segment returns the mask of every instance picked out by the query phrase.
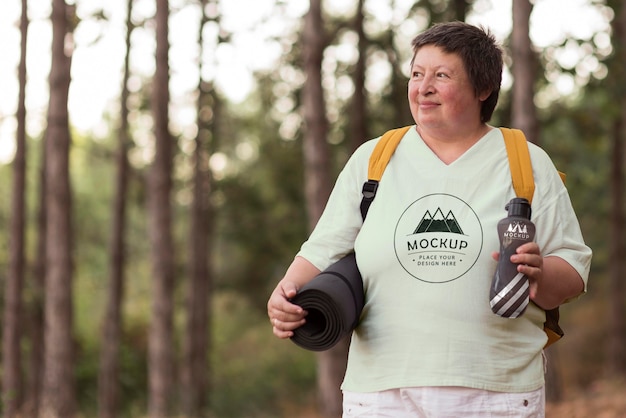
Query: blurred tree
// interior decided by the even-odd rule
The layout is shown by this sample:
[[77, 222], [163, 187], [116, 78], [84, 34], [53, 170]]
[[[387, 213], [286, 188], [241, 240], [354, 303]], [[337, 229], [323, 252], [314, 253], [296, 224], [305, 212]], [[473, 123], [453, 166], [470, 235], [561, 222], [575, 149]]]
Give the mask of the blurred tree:
[[[326, 112], [326, 107], [322, 82], [322, 63], [327, 42], [322, 11], [322, 0], [311, 0], [309, 9], [304, 18], [304, 26], [302, 36], [303, 69], [306, 75], [302, 93], [302, 102], [305, 125], [305, 129], [303, 141], [304, 159], [305, 193], [309, 223], [309, 231], [313, 229], [322, 213], [333, 185], [330, 157], [330, 147], [327, 141], [329, 128]], [[346, 367], [349, 341], [344, 339], [331, 349], [317, 354], [318, 370], [318, 384], [319, 404], [322, 415], [326, 417], [340, 417], [342, 410], [342, 398], [340, 387]]]
[[190, 209], [189, 254], [188, 266], [190, 279], [187, 287], [186, 305], [187, 316], [183, 342], [183, 358], [181, 368], [181, 397], [185, 416], [198, 418], [206, 416], [211, 374], [208, 358], [212, 330], [210, 319], [213, 291], [213, 280], [211, 268], [212, 241], [215, 221], [211, 198], [213, 180], [208, 162], [211, 154], [210, 145], [218, 134], [216, 127], [219, 123], [219, 118], [221, 105], [214, 92], [213, 85], [203, 80], [204, 33], [209, 17], [206, 12], [209, 3], [217, 8], [216, 1], [200, 0], [201, 15], [198, 35], [199, 55], [198, 61], [199, 69], [196, 118], [197, 132], [192, 160], [193, 178], [193, 198]]
[[24, 403], [24, 415], [30, 417], [37, 417], [40, 405], [44, 367], [45, 348], [44, 329], [46, 254], [46, 175], [47, 169], [46, 140], [40, 142], [41, 165], [38, 174], [38, 184], [40, 188], [37, 192], [37, 199], [38, 205], [35, 226], [36, 245], [34, 261], [27, 289], [30, 297], [26, 308], [27, 314], [28, 334], [30, 345], [28, 364], [28, 371], [26, 387], [26, 399]]
[[464, 22], [474, 0], [420, 0], [415, 3], [414, 9], [420, 9], [427, 14], [430, 23], [445, 22], [458, 20]]
[[350, 132], [350, 147], [353, 151], [369, 137], [367, 122], [367, 99], [366, 95], [365, 82], [367, 62], [367, 54], [368, 42], [364, 28], [364, 0], [359, 0], [357, 4], [357, 8], [353, 22], [353, 29], [358, 37], [357, 49], [358, 53], [358, 57], [352, 74], [352, 78], [354, 86], [354, 93], [351, 99], [351, 104], [350, 123], [351, 127]]
[[[412, 52], [410, 49], [410, 43], [400, 43], [401, 39], [398, 36], [397, 27], [392, 26], [381, 34], [375, 43], [378, 48], [382, 50], [391, 67], [391, 75], [388, 88], [384, 90], [380, 101], [376, 106], [376, 112], [372, 112], [372, 117], [380, 115], [376, 121], [378, 122], [373, 129], [376, 135], [380, 135], [387, 130], [393, 128], [413, 124], [414, 122], [407, 101], [407, 84], [408, 78], [402, 67], [404, 63], [403, 58], [407, 52], [412, 58]], [[421, 13], [422, 9], [414, 8], [406, 19], [416, 18], [415, 14]]]
[[454, 10], [454, 16], [451, 20], [462, 20], [464, 21], [471, 6], [474, 0], [453, 0], [453, 5], [452, 9]]
[[26, 47], [29, 21], [27, 7], [27, 0], [22, 0], [21, 5], [20, 31], [21, 35], [20, 48], [20, 59], [18, 69], [19, 93], [18, 97], [17, 114], [16, 151], [13, 164], [13, 182], [11, 216], [9, 238], [9, 266], [5, 285], [2, 345], [2, 397], [0, 402], [4, 407], [3, 416], [10, 418], [18, 415], [23, 399], [22, 387], [21, 352], [21, 343], [22, 333], [20, 324], [23, 318], [23, 295], [25, 264], [25, 252], [26, 182], [26, 116], [25, 97], [27, 72], [26, 67]]
[[98, 380], [98, 417], [103, 418], [114, 418], [120, 415], [119, 357], [122, 329], [122, 308], [124, 297], [124, 285], [125, 279], [124, 270], [126, 259], [126, 217], [128, 174], [129, 169], [128, 150], [130, 146], [129, 109], [128, 103], [129, 99], [128, 81], [130, 77], [130, 59], [131, 37], [133, 29], [132, 17], [133, 5], [133, 0], [126, 0], [126, 34], [125, 41], [126, 51], [124, 60], [120, 99], [120, 115], [118, 133], [118, 146], [116, 158], [116, 167], [115, 188], [111, 210], [112, 214], [111, 233], [109, 244], [109, 277], [108, 284], [107, 305], [102, 327], [100, 360]]
[[169, 130], [169, 24], [169, 0], [156, 0], [156, 68], [152, 83], [152, 99], [151, 104], [155, 141], [155, 153], [148, 179], [148, 231], [150, 243], [152, 270], [152, 314], [149, 333], [148, 352], [149, 384], [148, 415], [153, 418], [163, 418], [170, 416], [173, 400], [174, 356], [173, 310], [174, 298], [174, 246], [172, 234], [172, 211], [171, 204], [173, 152], [173, 139]]
[[612, 377], [624, 377], [626, 370], [626, 289], [623, 276], [626, 269], [624, 236], [625, 230], [624, 197], [624, 154], [626, 138], [626, 73], [624, 66], [626, 59], [626, 7], [623, 1], [613, 1], [608, 3], [613, 7], [615, 15], [612, 25], [613, 33], [613, 56], [610, 62], [609, 91], [616, 106], [612, 123], [610, 161], [610, 216], [609, 297], [609, 319], [607, 357], [607, 365], [608, 374]]
[[52, 60], [49, 79], [50, 95], [47, 119], [46, 150], [46, 262], [45, 291], [46, 295], [45, 314], [45, 357], [41, 408], [38, 415], [43, 418], [70, 418], [76, 415], [76, 404], [74, 378], [73, 322], [72, 265], [71, 193], [69, 171], [70, 137], [68, 115], [68, 95], [70, 84], [73, 30], [76, 23], [75, 6], [67, 5], [64, 0], [53, 0], [51, 17], [52, 25]]
[[538, 75], [538, 61], [530, 39], [529, 25], [533, 4], [528, 0], [512, 1], [512, 17], [513, 21], [511, 37], [512, 68], [513, 82], [511, 97], [511, 126], [523, 130], [528, 140], [539, 145], [539, 123], [534, 101], [536, 80]]
[[302, 35], [303, 51], [303, 67], [306, 77], [302, 92], [302, 102], [305, 126], [305, 131], [303, 140], [305, 183], [305, 189], [309, 220], [309, 230], [313, 229], [324, 207], [332, 186], [330, 163], [330, 148], [327, 141], [329, 123], [327, 119], [321, 68], [324, 51], [327, 43], [322, 12], [321, 0], [311, 0], [309, 10], [305, 16], [304, 27]]

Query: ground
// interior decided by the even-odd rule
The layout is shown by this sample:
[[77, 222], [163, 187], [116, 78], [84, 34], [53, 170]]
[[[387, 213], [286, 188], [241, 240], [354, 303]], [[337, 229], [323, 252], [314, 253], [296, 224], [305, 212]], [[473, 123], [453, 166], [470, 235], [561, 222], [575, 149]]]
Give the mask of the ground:
[[591, 385], [585, 392], [581, 391], [567, 395], [562, 402], [554, 404], [548, 403], [546, 407], [546, 418], [619, 418], [626, 417], [626, 381], [621, 381], [609, 382], [605, 381], [601, 381]]

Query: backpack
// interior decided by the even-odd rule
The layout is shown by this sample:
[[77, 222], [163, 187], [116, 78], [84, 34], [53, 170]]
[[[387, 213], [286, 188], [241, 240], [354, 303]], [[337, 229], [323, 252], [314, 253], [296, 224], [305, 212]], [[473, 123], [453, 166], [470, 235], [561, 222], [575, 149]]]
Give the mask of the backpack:
[[[521, 130], [505, 128], [500, 128], [503, 135], [507, 152], [513, 187], [517, 196], [525, 198], [532, 204], [535, 186], [527, 140]], [[375, 197], [379, 182], [387, 165], [397, 146], [411, 126], [389, 130], [380, 139], [370, 156], [368, 170], [368, 179], [364, 184], [362, 190], [363, 195], [360, 207], [361, 214], [364, 221], [371, 204]], [[562, 338], [564, 333], [559, 324], [559, 307], [546, 311], [546, 319], [544, 323], [544, 331], [548, 338], [545, 348]], [[565, 182], [565, 173], [559, 172], [561, 179]]]

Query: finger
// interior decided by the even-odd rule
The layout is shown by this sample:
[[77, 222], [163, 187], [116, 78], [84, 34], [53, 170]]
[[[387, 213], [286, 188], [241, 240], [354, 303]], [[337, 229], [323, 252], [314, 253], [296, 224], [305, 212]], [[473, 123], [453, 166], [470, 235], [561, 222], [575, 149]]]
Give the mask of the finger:
[[288, 281], [283, 283], [280, 285], [282, 292], [286, 299], [290, 299], [297, 295], [298, 287], [293, 283]]
[[281, 325], [281, 329], [294, 329], [303, 324], [307, 313], [306, 311], [298, 312], [300, 313], [293, 314], [282, 311], [283, 312], [279, 311], [271, 316], [272, 325], [276, 326], [277, 321]]
[[282, 299], [276, 306], [276, 312], [280, 315], [284, 315], [288, 316], [284, 318], [278, 317], [282, 320], [287, 320], [287, 317], [291, 318], [292, 317], [302, 317], [304, 313], [304, 309], [300, 306], [292, 303], [286, 299]]
[[285, 283], [274, 291], [269, 301], [268, 305], [273, 307], [278, 310], [293, 313], [298, 313], [303, 311], [301, 307], [290, 302], [290, 301], [297, 293], [297, 287], [291, 283]]
[[293, 331], [304, 324], [306, 320], [302, 319], [294, 322], [286, 321], [282, 321], [277, 318], [273, 318], [271, 322], [273, 326], [273, 333], [277, 336], [281, 338], [288, 338], [293, 336]]
[[278, 320], [274, 319], [270, 322], [272, 322], [272, 326], [273, 334], [278, 337], [283, 339], [292, 337], [293, 335], [293, 331], [289, 330], [282, 330], [281, 325]]
[[282, 331], [274, 327], [273, 330], [273, 334], [277, 337], [283, 339], [291, 338], [293, 336], [293, 332], [291, 331]]
[[540, 250], [538, 244], [534, 242], [528, 242], [521, 245], [516, 249], [516, 253], [519, 254], [540, 254]]
[[541, 267], [543, 259], [540, 255], [533, 253], [522, 253], [518, 254], [513, 254], [510, 259], [512, 263], [529, 265], [535, 267]]
[[517, 267], [517, 271], [525, 275], [530, 279], [532, 283], [535, 283], [542, 278], [542, 271], [540, 267], [533, 266], [526, 264], [519, 264]]
[[273, 318], [271, 322], [273, 327], [281, 331], [292, 331], [302, 326], [305, 322], [304, 318], [299, 319], [295, 321], [283, 321], [277, 318]]
[[538, 289], [537, 281], [535, 280], [530, 280], [529, 283], [529, 298], [533, 301], [536, 297]]
[[287, 299], [290, 299], [296, 296], [298, 290], [296, 286], [285, 286], [284, 291], [284, 293]]
[[281, 294], [277, 292], [273, 292], [275, 293], [271, 296], [267, 306], [268, 317], [271, 318], [278, 317], [284, 320], [287, 318], [281, 316], [285, 314], [288, 315], [303, 316], [304, 311], [301, 307], [290, 302], [289, 301], [284, 294]]
[[281, 305], [280, 307], [270, 308], [268, 311], [268, 317], [272, 320], [277, 319], [283, 322], [297, 322], [304, 318], [308, 313], [299, 306], [290, 304], [288, 305]]

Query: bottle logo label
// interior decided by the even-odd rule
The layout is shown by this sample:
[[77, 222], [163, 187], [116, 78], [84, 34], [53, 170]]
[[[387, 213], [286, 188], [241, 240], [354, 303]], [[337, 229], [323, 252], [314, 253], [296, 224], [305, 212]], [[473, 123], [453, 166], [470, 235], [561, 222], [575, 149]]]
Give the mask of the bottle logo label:
[[523, 222], [515, 221], [510, 223], [504, 235], [505, 238], [526, 240], [530, 239], [530, 235], [528, 233], [527, 224]]
[[431, 283], [443, 283], [455, 280], [467, 273], [476, 262], [482, 249], [483, 243], [482, 227], [477, 215], [467, 203], [454, 196], [446, 194], [431, 194], [417, 200], [407, 207], [398, 221], [394, 234], [395, 251], [398, 260], [406, 272], [418, 280]]

